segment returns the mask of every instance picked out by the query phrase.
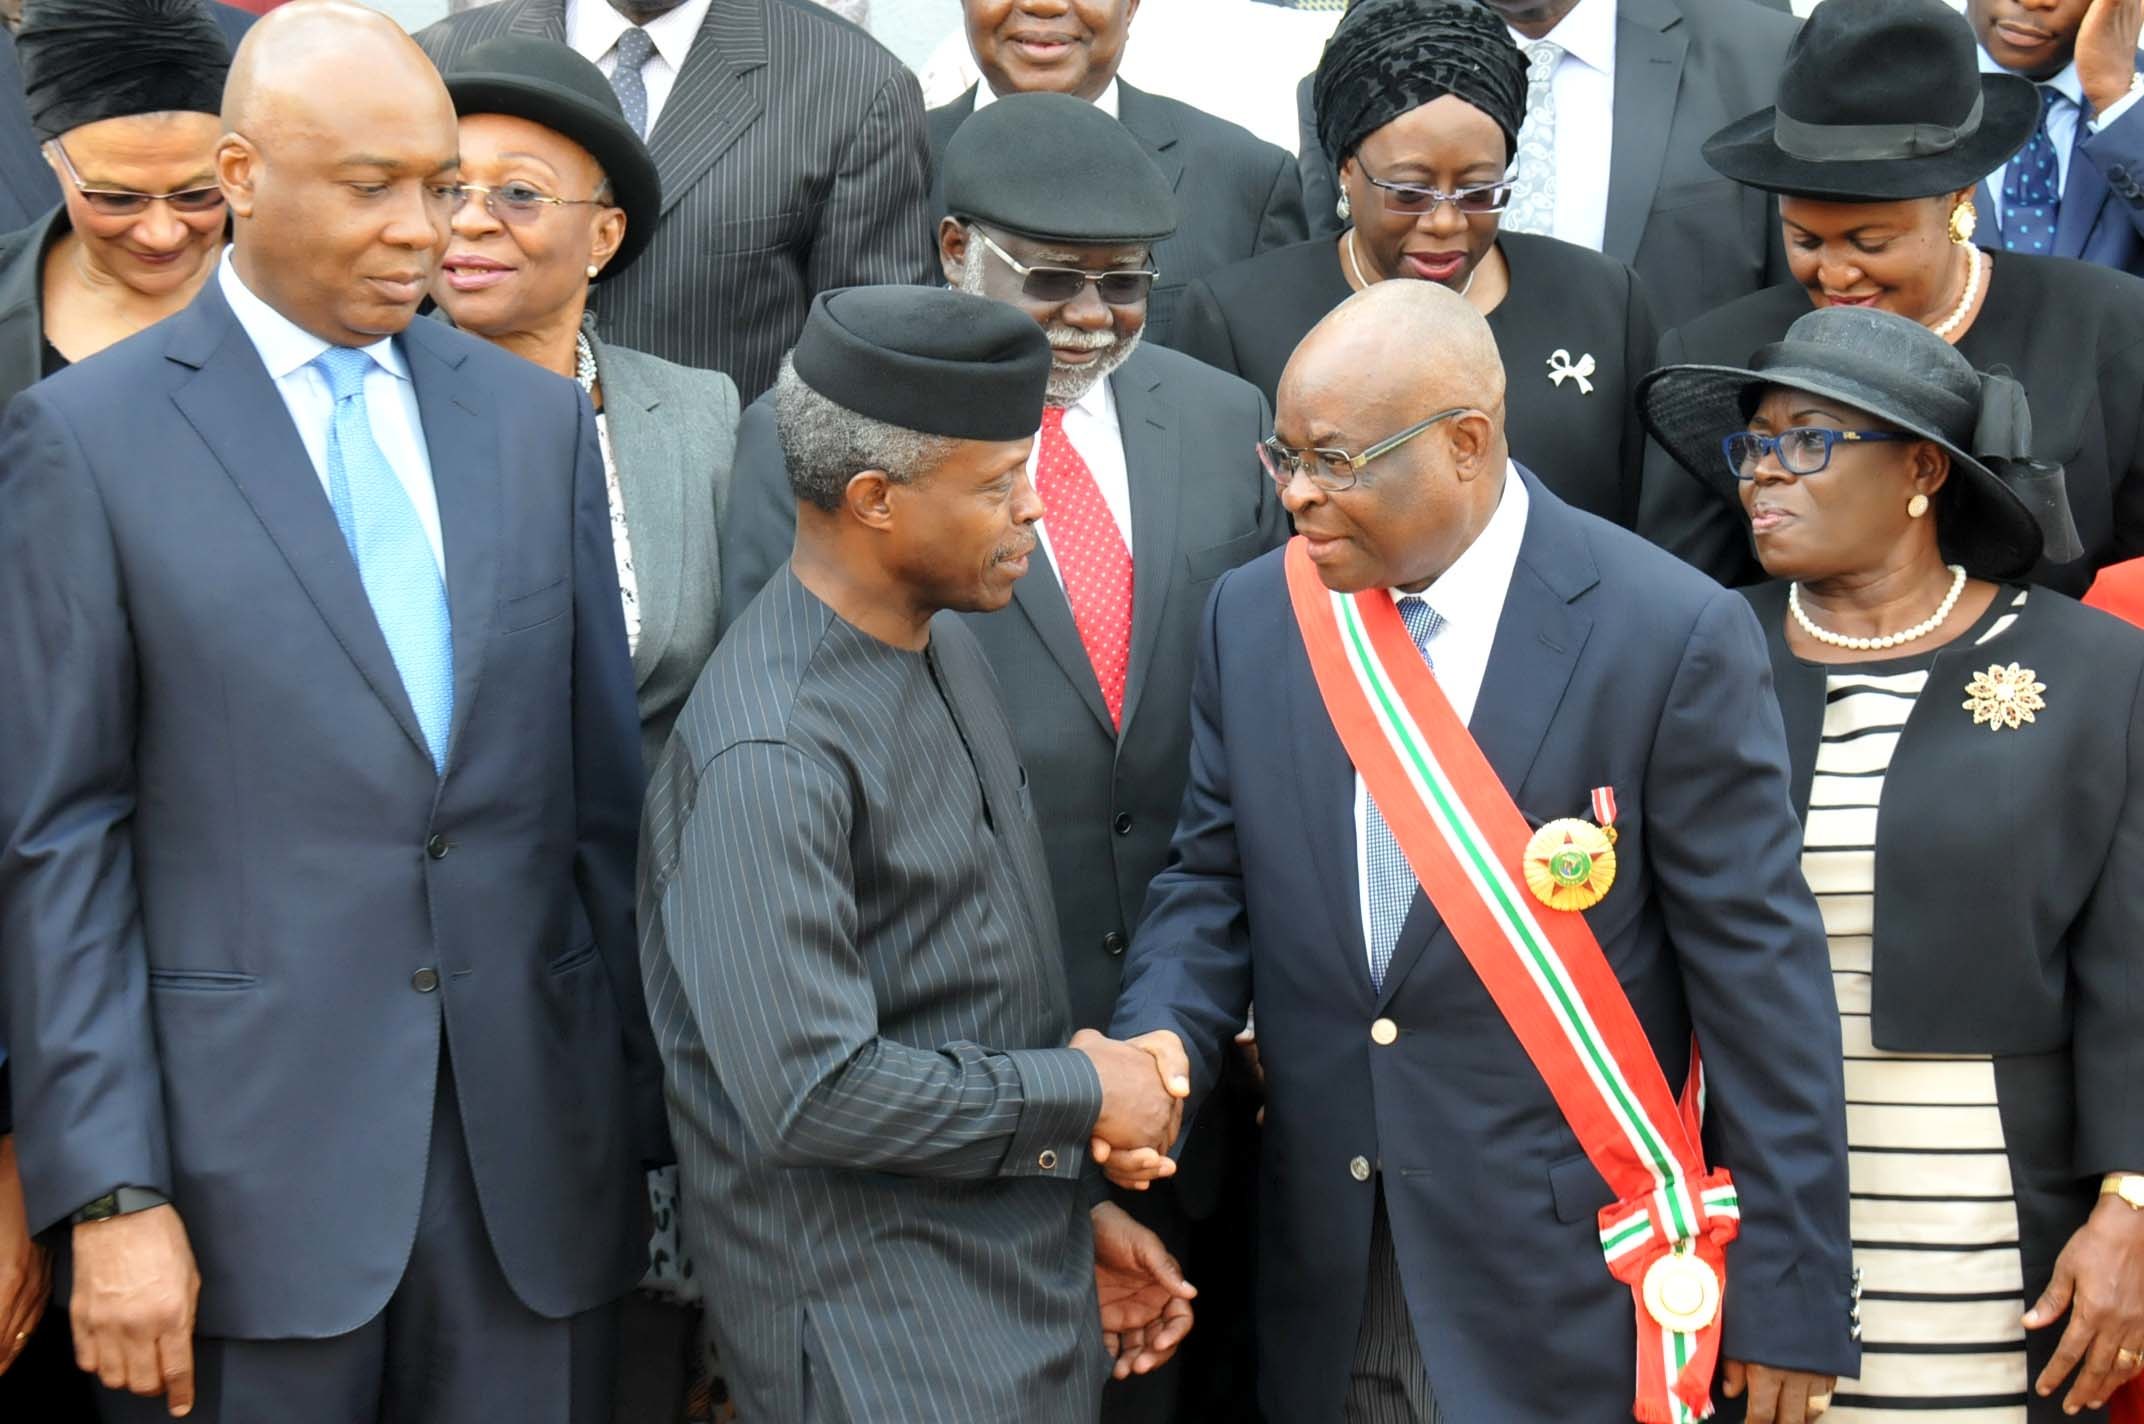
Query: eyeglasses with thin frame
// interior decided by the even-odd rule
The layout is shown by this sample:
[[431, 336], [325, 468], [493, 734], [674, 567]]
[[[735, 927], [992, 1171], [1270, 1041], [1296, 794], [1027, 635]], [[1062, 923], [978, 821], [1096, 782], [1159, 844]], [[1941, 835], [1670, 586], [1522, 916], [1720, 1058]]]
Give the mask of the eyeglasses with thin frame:
[[1023, 280], [1023, 295], [1039, 302], [1061, 304], [1074, 300], [1090, 282], [1103, 302], [1113, 306], [1132, 306], [1145, 300], [1158, 272], [1151, 269], [1114, 269], [1103, 273], [1068, 267], [1024, 264], [1005, 251], [979, 227], [971, 226], [970, 231], [1001, 261]]
[[1343, 492], [1357, 484], [1364, 465], [1397, 449], [1445, 419], [1472, 412], [1472, 406], [1445, 409], [1396, 434], [1376, 442], [1357, 455], [1343, 449], [1324, 447], [1293, 448], [1281, 443], [1277, 435], [1266, 437], [1256, 448], [1262, 466], [1278, 487], [1285, 491], [1299, 470], [1318, 488], [1329, 493]]
[[222, 207], [225, 201], [221, 187], [213, 185], [152, 194], [126, 190], [87, 187], [60, 141], [54, 138], [49, 143], [68, 179], [94, 213], [112, 217], [135, 216], [145, 212], [152, 203], [162, 201], [179, 213], [205, 213]]
[[569, 199], [548, 195], [525, 183], [514, 182], [494, 187], [466, 182], [450, 185], [447, 194], [451, 210], [458, 213], [472, 195], [480, 197], [487, 212], [495, 219], [514, 225], [524, 225], [537, 219], [548, 210], [570, 206], [609, 206], [602, 198]]
[[1902, 432], [1833, 429], [1828, 427], [1806, 426], [1785, 428], [1773, 436], [1750, 431], [1735, 432], [1723, 438], [1721, 447], [1730, 471], [1736, 480], [1753, 481], [1756, 467], [1766, 454], [1775, 454], [1782, 470], [1797, 477], [1816, 474], [1827, 468], [1837, 443], [1912, 442], [1924, 437]]
[[1464, 216], [1498, 214], [1508, 206], [1513, 183], [1505, 179], [1464, 187], [1450, 194], [1430, 186], [1392, 182], [1377, 178], [1365, 167], [1358, 153], [1355, 160], [1365, 180], [1380, 191], [1380, 201], [1386, 211], [1400, 214], [1419, 215], [1431, 212], [1441, 204], [1449, 203]]

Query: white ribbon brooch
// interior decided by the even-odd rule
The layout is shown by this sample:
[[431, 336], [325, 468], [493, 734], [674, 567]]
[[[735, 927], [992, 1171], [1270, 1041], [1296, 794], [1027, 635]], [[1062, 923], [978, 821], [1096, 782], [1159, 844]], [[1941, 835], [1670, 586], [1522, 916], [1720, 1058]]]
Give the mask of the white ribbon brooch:
[[1559, 348], [1547, 359], [1549, 378], [1559, 389], [1567, 377], [1576, 381], [1581, 394], [1590, 395], [1594, 389], [1590, 378], [1596, 370], [1595, 358], [1589, 353], [1583, 354], [1574, 365], [1567, 350]]

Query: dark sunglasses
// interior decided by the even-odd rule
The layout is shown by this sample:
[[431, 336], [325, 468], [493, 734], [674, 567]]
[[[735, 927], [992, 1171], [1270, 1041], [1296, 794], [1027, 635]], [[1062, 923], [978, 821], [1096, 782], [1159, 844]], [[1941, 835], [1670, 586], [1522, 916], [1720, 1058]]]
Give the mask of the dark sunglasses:
[[168, 203], [174, 211], [184, 213], [205, 213], [224, 206], [224, 195], [220, 187], [214, 185], [154, 194], [123, 190], [91, 188], [86, 185], [59, 140], [53, 139], [50, 144], [69, 180], [93, 212], [114, 217], [139, 215], [147, 210], [152, 203], [160, 201]]
[[1731, 473], [1737, 480], [1754, 480], [1757, 465], [1767, 453], [1776, 454], [1781, 469], [1795, 476], [1813, 475], [1826, 469], [1837, 443], [1888, 442], [1914, 442], [1925, 437], [1899, 432], [1840, 430], [1823, 427], [1791, 427], [1771, 436], [1742, 430], [1724, 438], [1721, 446]]
[[1134, 306], [1147, 298], [1158, 271], [1125, 269], [1097, 272], [1057, 266], [1030, 266], [1009, 255], [977, 226], [969, 230], [1000, 260], [1023, 279], [1023, 294], [1039, 302], [1061, 304], [1074, 300], [1092, 282], [1102, 302], [1114, 306]]
[[1382, 204], [1387, 212], [1418, 215], [1433, 211], [1437, 206], [1448, 202], [1464, 215], [1482, 215], [1502, 212], [1508, 205], [1513, 184], [1505, 180], [1470, 186], [1449, 194], [1433, 187], [1384, 181], [1373, 176], [1357, 154], [1356, 163], [1366, 181], [1379, 190]]

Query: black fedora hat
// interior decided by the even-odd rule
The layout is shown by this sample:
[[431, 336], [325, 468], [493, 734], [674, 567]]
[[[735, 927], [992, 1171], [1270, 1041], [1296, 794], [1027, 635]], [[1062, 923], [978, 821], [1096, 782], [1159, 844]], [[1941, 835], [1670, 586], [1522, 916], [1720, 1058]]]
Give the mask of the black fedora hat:
[[603, 170], [627, 222], [623, 243], [596, 280], [606, 278], [626, 269], [651, 240], [661, 215], [661, 181], [646, 145], [627, 122], [613, 89], [596, 65], [559, 41], [507, 34], [473, 46], [443, 78], [458, 115], [504, 113], [556, 131], [587, 150]]
[[1695, 478], [1731, 494], [1739, 482], [1727, 464], [1720, 441], [1745, 426], [1766, 387], [1785, 387], [1832, 399], [1943, 448], [1952, 457], [1939, 536], [1945, 555], [1977, 576], [1994, 579], [2020, 578], [2042, 557], [2064, 564], [2083, 552], [2069, 508], [2062, 468], [2032, 459], [2031, 417], [2022, 386], [2004, 372], [1980, 373], [1955, 348], [1921, 324], [1872, 308], [1837, 307], [1814, 310], [1793, 322], [1784, 339], [1758, 350], [1747, 369], [1704, 365], [1669, 366], [1649, 373], [1636, 390], [1640, 414], [1649, 433]]
[[1702, 147], [1707, 163], [1725, 176], [1766, 191], [1833, 201], [1875, 202], [1928, 197], [1967, 188], [2000, 167], [2029, 141], [2040, 120], [2040, 104], [2032, 82], [2008, 74], [1982, 76], [1976, 64], [1977, 41], [1966, 19], [1938, 0], [1824, 0], [1804, 23], [1789, 48], [1776, 104], [1720, 129]]

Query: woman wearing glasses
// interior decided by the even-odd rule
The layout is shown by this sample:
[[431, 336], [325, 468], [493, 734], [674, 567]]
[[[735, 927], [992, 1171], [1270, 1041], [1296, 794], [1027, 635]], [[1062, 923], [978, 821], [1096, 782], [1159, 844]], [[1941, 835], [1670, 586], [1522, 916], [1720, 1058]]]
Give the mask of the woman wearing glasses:
[[2023, 580], [2042, 556], [2058, 561], [2075, 546], [2059, 467], [2037, 464], [2025, 392], [2006, 375], [1984, 375], [1926, 325], [1872, 309], [1832, 308], [1804, 314], [1748, 366], [1673, 366], [1646, 377], [1639, 392], [1646, 423], [1668, 456], [1738, 509], [1770, 583], [1747, 591], [1767, 637], [1804, 832], [1803, 869], [1825, 919], [1842, 1024], [1862, 1375], [1838, 1381], [1834, 1417], [1862, 1422], [1970, 1418], [1990, 1424], [2047, 1424], [2096, 1407], [2144, 1365], [2144, 1176], [2144, 1119], [2135, 1102], [2144, 1066], [2144, 875], [2144, 633]]
[[1526, 60], [1495, 13], [1458, 0], [1360, 0], [1325, 48], [1312, 88], [1321, 141], [1340, 164], [1341, 213], [1353, 223], [1340, 237], [1279, 248], [1188, 284], [1171, 335], [1176, 348], [1249, 380], [1272, 400], [1289, 355], [1316, 322], [1353, 293], [1392, 279], [1440, 281], [1485, 314], [1505, 362], [1511, 453], [1567, 502], [1627, 526], [1635, 519], [1643, 436], [1629, 394], [1651, 363], [1658, 334], [1644, 290], [1627, 265], [1554, 238], [1499, 232], [1526, 94]]
[[[739, 408], [736, 388], [725, 374], [687, 368], [601, 341], [590, 288], [627, 267], [647, 246], [661, 213], [660, 181], [653, 161], [599, 69], [560, 42], [508, 35], [473, 47], [444, 78], [460, 119], [461, 191], [432, 293], [454, 325], [578, 382], [593, 404], [608, 484], [614, 548], [639, 700], [645, 762], [652, 768], [716, 640], [720, 583], [716, 533], [728, 495]], [[680, 1249], [675, 1168], [650, 1174], [654, 1227], [650, 1277], [625, 1305], [617, 1418], [656, 1421], [709, 1417], [708, 1374], [687, 1385], [687, 1360], [698, 1352], [698, 1284]]]
[[16, 39], [30, 120], [63, 194], [61, 205], [34, 225], [0, 238], [0, 403], [33, 383], [186, 307], [214, 268], [226, 235], [226, 211], [212, 161], [230, 46], [201, 0], [36, 0]]

